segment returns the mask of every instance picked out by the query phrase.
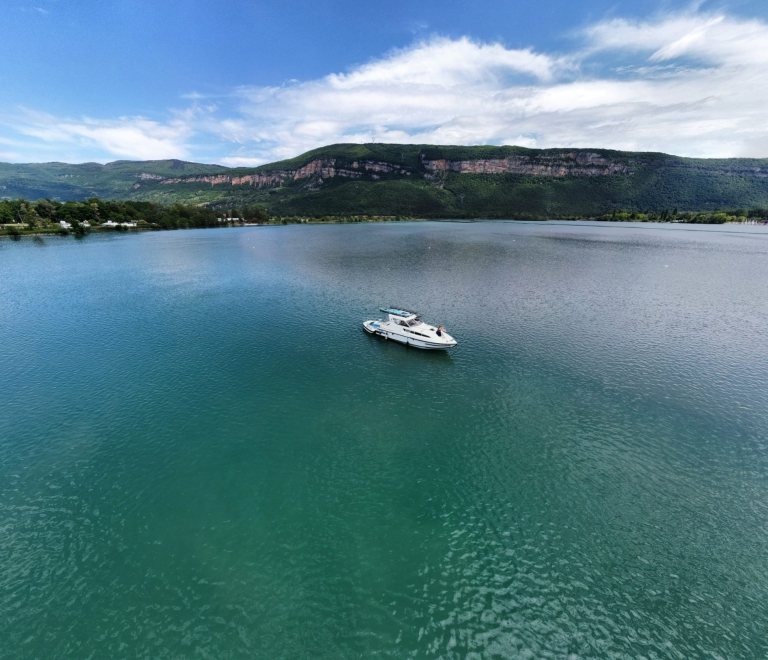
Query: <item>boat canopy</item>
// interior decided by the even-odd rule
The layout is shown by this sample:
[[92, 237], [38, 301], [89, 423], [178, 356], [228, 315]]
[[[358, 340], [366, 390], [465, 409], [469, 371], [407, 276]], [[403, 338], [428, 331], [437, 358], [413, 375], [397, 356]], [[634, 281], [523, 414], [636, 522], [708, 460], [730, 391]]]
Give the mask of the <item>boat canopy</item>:
[[394, 315], [403, 317], [416, 316], [416, 313], [403, 310], [386, 308], [381, 307], [380, 310], [382, 312]]

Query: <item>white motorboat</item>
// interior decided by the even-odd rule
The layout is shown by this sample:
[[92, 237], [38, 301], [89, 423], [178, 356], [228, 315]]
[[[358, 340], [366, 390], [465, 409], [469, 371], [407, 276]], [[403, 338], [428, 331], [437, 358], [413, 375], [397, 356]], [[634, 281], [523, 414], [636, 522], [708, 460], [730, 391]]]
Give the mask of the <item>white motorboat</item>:
[[457, 341], [445, 331], [442, 326], [436, 327], [424, 323], [416, 313], [398, 309], [380, 308], [381, 312], [387, 314], [387, 319], [371, 320], [363, 322], [363, 327], [366, 332], [418, 348], [436, 350], [446, 350], [457, 345]]

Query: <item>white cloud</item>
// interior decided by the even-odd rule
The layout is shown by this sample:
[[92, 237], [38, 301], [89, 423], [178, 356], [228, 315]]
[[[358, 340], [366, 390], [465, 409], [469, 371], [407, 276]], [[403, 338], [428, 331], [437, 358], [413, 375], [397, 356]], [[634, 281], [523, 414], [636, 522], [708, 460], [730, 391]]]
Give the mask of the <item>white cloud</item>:
[[254, 167], [263, 164], [265, 161], [259, 158], [251, 157], [246, 157], [230, 156], [228, 157], [220, 158], [217, 163], [230, 167]]
[[764, 21], [731, 18], [724, 14], [709, 15], [699, 14], [680, 14], [652, 22], [635, 22], [619, 19], [599, 23], [587, 29], [584, 33], [592, 43], [593, 50], [620, 50], [650, 53], [649, 62], [662, 62], [687, 57], [717, 65], [733, 65], [752, 66], [768, 62], [768, 53], [765, 48], [768, 26]]
[[88, 145], [107, 154], [133, 158], [196, 157], [198, 145], [205, 145], [205, 154], [218, 153], [217, 162], [241, 167], [294, 156], [304, 151], [334, 142], [392, 142], [469, 144], [515, 144], [540, 147], [595, 147], [659, 151], [694, 156], [768, 156], [768, 24], [762, 21], [696, 12], [661, 16], [646, 21], [606, 20], [579, 32], [579, 43], [567, 53], [544, 53], [463, 39], [432, 38], [339, 73], [272, 87], [242, 86], [214, 105], [198, 93], [186, 96], [193, 104], [184, 111], [170, 113], [166, 123], [138, 117], [69, 120], [31, 113], [10, 122], [18, 132], [48, 144]]
[[138, 117], [139, 118], [122, 118], [114, 122], [87, 121], [80, 123], [63, 123], [59, 125], [60, 129], [75, 137], [79, 137], [94, 142], [110, 153], [147, 160], [165, 158], [185, 158], [188, 154], [187, 150], [180, 142], [188, 133], [187, 127], [182, 124], [164, 125]]
[[515, 146], [519, 146], [529, 148], [537, 148], [538, 144], [536, 138], [529, 136], [519, 135], [514, 137], [505, 139], [501, 141], [501, 145]]
[[363, 65], [346, 74], [332, 74], [323, 79], [331, 88], [350, 89], [366, 86], [415, 84], [441, 87], [468, 84], [475, 85], [485, 82], [498, 83], [505, 74], [516, 73], [529, 74], [541, 79], [550, 79], [557, 67], [565, 64], [556, 58], [534, 53], [530, 50], [510, 50], [499, 44], [486, 44], [474, 42], [465, 37], [456, 40], [437, 38], [410, 48], [394, 51], [386, 57]]
[[[286, 157], [332, 142], [369, 141], [468, 144], [486, 143], [544, 147], [582, 146], [661, 151], [693, 156], [768, 156], [768, 71], [765, 66], [768, 55], [768, 25], [762, 21], [696, 13], [661, 16], [652, 21], [610, 20], [593, 25], [581, 33], [583, 44], [568, 54], [543, 54], [463, 39], [434, 39], [391, 54], [345, 73], [279, 87], [243, 87], [235, 93], [241, 100], [237, 116], [225, 121], [219, 134], [264, 161]], [[611, 69], [604, 63], [617, 62]]]
[[162, 123], [141, 117], [122, 117], [110, 120], [83, 118], [77, 120], [60, 118], [47, 114], [24, 109], [21, 114], [10, 119], [6, 118], [4, 123], [10, 123], [17, 132], [51, 145], [76, 145], [84, 149], [94, 149], [115, 156], [145, 160], [172, 158], [186, 158], [190, 155], [184, 141], [191, 135], [191, 126], [181, 117], [166, 123]]

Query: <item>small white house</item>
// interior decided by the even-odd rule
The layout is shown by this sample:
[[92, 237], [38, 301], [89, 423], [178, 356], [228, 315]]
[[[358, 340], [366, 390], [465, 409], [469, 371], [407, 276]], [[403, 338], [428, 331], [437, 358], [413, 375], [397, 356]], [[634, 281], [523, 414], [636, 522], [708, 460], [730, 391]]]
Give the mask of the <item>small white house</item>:
[[67, 222], [62, 220], [63, 221], [59, 221], [60, 227], [66, 229], [72, 228], [71, 227], [71, 223]]
[[118, 223], [110, 220], [103, 223], [102, 226], [107, 227], [114, 227], [118, 226], [131, 227], [137, 227], [137, 222], [135, 221]]
[[90, 227], [90, 223], [87, 221], [83, 221], [81, 224], [82, 227]]

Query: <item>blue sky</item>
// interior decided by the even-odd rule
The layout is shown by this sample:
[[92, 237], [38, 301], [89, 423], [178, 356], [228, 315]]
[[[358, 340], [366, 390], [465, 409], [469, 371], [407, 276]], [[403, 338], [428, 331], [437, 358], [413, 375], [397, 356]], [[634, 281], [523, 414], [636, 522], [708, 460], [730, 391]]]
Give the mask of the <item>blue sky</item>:
[[663, 151], [693, 156], [768, 156], [768, 2], [751, 0], [723, 2], [523, 0], [489, 1], [285, 1], [5, 0], [0, 7], [0, 90], [0, 160], [19, 162], [178, 158], [231, 165], [253, 165], [291, 156], [330, 142], [363, 141], [475, 144], [517, 144], [534, 147], [597, 147]]

